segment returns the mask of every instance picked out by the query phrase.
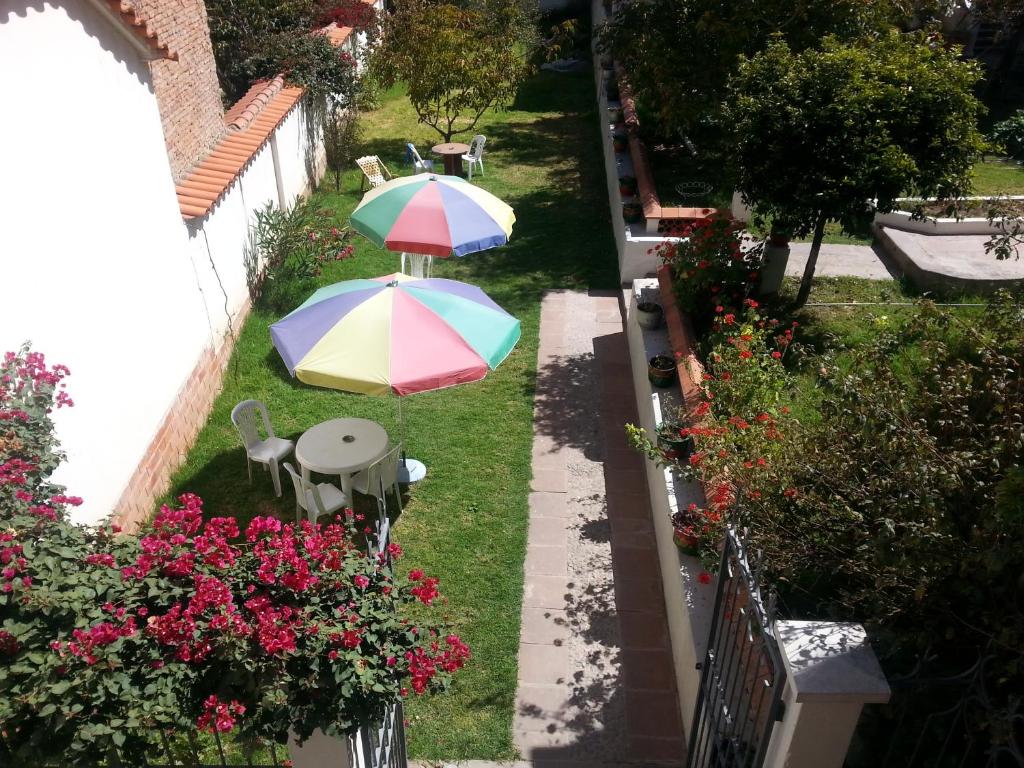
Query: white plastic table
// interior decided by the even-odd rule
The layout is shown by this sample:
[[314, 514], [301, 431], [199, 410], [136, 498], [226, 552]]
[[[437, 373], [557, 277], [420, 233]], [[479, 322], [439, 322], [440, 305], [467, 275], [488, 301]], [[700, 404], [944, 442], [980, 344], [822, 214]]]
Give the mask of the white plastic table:
[[321, 423], [307, 430], [298, 440], [295, 449], [295, 456], [300, 465], [303, 479], [309, 481], [311, 472], [340, 476], [342, 491], [352, 500], [352, 475], [366, 468], [385, 454], [388, 446], [388, 435], [382, 426], [371, 420], [359, 418], [340, 418]]

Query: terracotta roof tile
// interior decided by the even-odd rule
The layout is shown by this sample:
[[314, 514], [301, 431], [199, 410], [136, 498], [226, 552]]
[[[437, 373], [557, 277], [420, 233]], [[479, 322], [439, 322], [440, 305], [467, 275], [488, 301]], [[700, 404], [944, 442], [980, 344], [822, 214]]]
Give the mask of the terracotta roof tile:
[[292, 111], [306, 90], [302, 88], [284, 85], [284, 80], [280, 76], [270, 81], [256, 83], [226, 114], [225, 119], [232, 130], [222, 137], [207, 156], [194, 167], [176, 187], [180, 210], [185, 219], [203, 218], [210, 212], [263, 147], [280, 124]]
[[244, 130], [274, 98], [284, 88], [284, 79], [281, 74], [268, 81], [260, 81], [254, 84], [241, 99], [232, 106], [225, 115], [225, 121], [229, 129], [240, 131]]
[[128, 0], [103, 0], [113, 16], [119, 19], [124, 26], [137, 38], [161, 57], [177, 61], [178, 57], [177, 52], [171, 50], [165, 43], [161, 42], [156, 32], [150, 28], [145, 20]]
[[323, 28], [322, 32], [326, 35], [332, 44], [337, 47], [341, 45], [349, 38], [353, 31], [353, 28], [345, 26], [339, 27], [334, 21], [331, 24]]

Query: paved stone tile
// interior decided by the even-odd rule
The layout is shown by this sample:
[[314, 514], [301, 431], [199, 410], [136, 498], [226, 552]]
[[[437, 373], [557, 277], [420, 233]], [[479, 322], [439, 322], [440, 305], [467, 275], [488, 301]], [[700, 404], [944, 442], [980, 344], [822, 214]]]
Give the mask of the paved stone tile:
[[563, 576], [567, 575], [567, 551], [565, 546], [531, 546], [527, 547], [524, 569], [528, 578], [530, 574]]
[[661, 576], [658, 562], [656, 558], [651, 558], [649, 549], [620, 548], [614, 549], [612, 559], [615, 581], [648, 581], [655, 582], [660, 580]]
[[571, 514], [567, 504], [566, 493], [539, 492], [529, 493], [529, 507], [531, 516], [558, 517], [567, 517]]
[[631, 610], [619, 610], [619, 617], [623, 648], [627, 650], [634, 649], [669, 649], [669, 637], [666, 619], [663, 611], [656, 612]]
[[569, 635], [566, 611], [542, 608], [524, 608], [522, 611], [520, 643], [555, 644], [563, 644], [567, 642]]
[[684, 733], [678, 711], [678, 701], [674, 692], [634, 691], [627, 689], [625, 694], [626, 700], [626, 712], [628, 732], [631, 737], [664, 737], [669, 734]]
[[[529, 760], [536, 761], [546, 756], [550, 757], [554, 753], [560, 753], [576, 744], [580, 738], [579, 734], [567, 729], [560, 729], [554, 724], [549, 724], [549, 731], [530, 731], [519, 729], [514, 729], [514, 740], [519, 749], [521, 754]], [[582, 767], [578, 762], [577, 766]]]
[[646, 495], [631, 493], [621, 493], [614, 489], [607, 489], [607, 517], [612, 520], [623, 517], [650, 520], [649, 500]]
[[647, 557], [656, 558], [656, 541], [652, 522], [648, 519], [640, 518], [617, 517], [610, 519], [611, 531], [611, 542], [613, 562], [620, 550], [643, 550]]
[[524, 684], [539, 685], [566, 685], [571, 683], [570, 652], [567, 645], [559, 646], [552, 645], [522, 644], [519, 650], [519, 681]]
[[630, 471], [638, 470], [643, 472], [645, 469], [644, 465], [645, 459], [641, 454], [632, 448], [628, 447], [621, 449], [615, 449], [606, 445], [604, 453], [604, 461], [605, 467], [612, 467]]
[[553, 452], [541, 449], [539, 450], [535, 447], [532, 454], [531, 461], [533, 470], [554, 470], [565, 471], [567, 466], [566, 457], [564, 453], [558, 452]]
[[606, 488], [612, 488], [622, 493], [646, 495], [650, 492], [646, 473], [641, 469], [624, 468], [606, 462], [604, 472]]
[[626, 688], [640, 690], [655, 690], [671, 692], [675, 690], [675, 676], [672, 655], [668, 650], [645, 650], [625, 649], [621, 654], [623, 676]]
[[548, 517], [532, 516], [529, 522], [528, 541], [529, 546], [548, 546], [565, 547], [567, 542], [567, 528], [566, 517]]
[[571, 595], [571, 587], [572, 581], [566, 576], [531, 574], [525, 579], [523, 607], [547, 608], [564, 610], [568, 604], [567, 595]]
[[567, 475], [566, 471], [545, 469], [534, 469], [531, 481], [531, 490], [536, 491], [555, 493], [565, 493], [567, 489]]
[[679, 738], [630, 737], [628, 741], [630, 756], [637, 761], [652, 761], [667, 766], [681, 765], [685, 764], [686, 745], [682, 737], [682, 730]]
[[650, 611], [655, 612], [664, 611], [664, 600], [661, 583], [650, 579], [636, 580], [621, 578], [616, 578], [615, 585], [615, 599], [618, 610]]

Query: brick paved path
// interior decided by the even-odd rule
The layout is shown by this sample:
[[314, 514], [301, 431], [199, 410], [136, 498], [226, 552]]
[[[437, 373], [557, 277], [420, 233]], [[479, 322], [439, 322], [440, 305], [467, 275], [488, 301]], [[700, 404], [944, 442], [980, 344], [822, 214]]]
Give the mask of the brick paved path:
[[629, 448], [622, 425], [637, 419], [619, 291], [598, 295], [556, 290], [546, 296], [542, 308], [534, 424], [533, 471], [514, 736], [520, 755], [534, 763], [619, 764], [682, 764], [684, 749], [644, 470], [640, 456]]

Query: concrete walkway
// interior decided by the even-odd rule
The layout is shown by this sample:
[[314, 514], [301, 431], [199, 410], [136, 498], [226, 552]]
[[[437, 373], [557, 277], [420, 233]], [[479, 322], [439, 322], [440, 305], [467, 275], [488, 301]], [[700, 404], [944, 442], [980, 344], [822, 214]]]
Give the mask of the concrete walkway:
[[514, 734], [521, 756], [535, 765], [682, 764], [684, 749], [645, 475], [640, 456], [627, 445], [623, 424], [637, 419], [619, 292], [596, 295], [556, 290], [545, 297], [542, 307], [534, 424], [533, 473]]
[[[888, 280], [898, 276], [898, 272], [879, 248], [874, 246], [856, 245], [822, 244], [815, 270], [815, 276], [849, 276], [880, 280]], [[785, 272], [787, 276], [802, 277], [810, 250], [811, 243], [792, 243], [791, 249]]]

